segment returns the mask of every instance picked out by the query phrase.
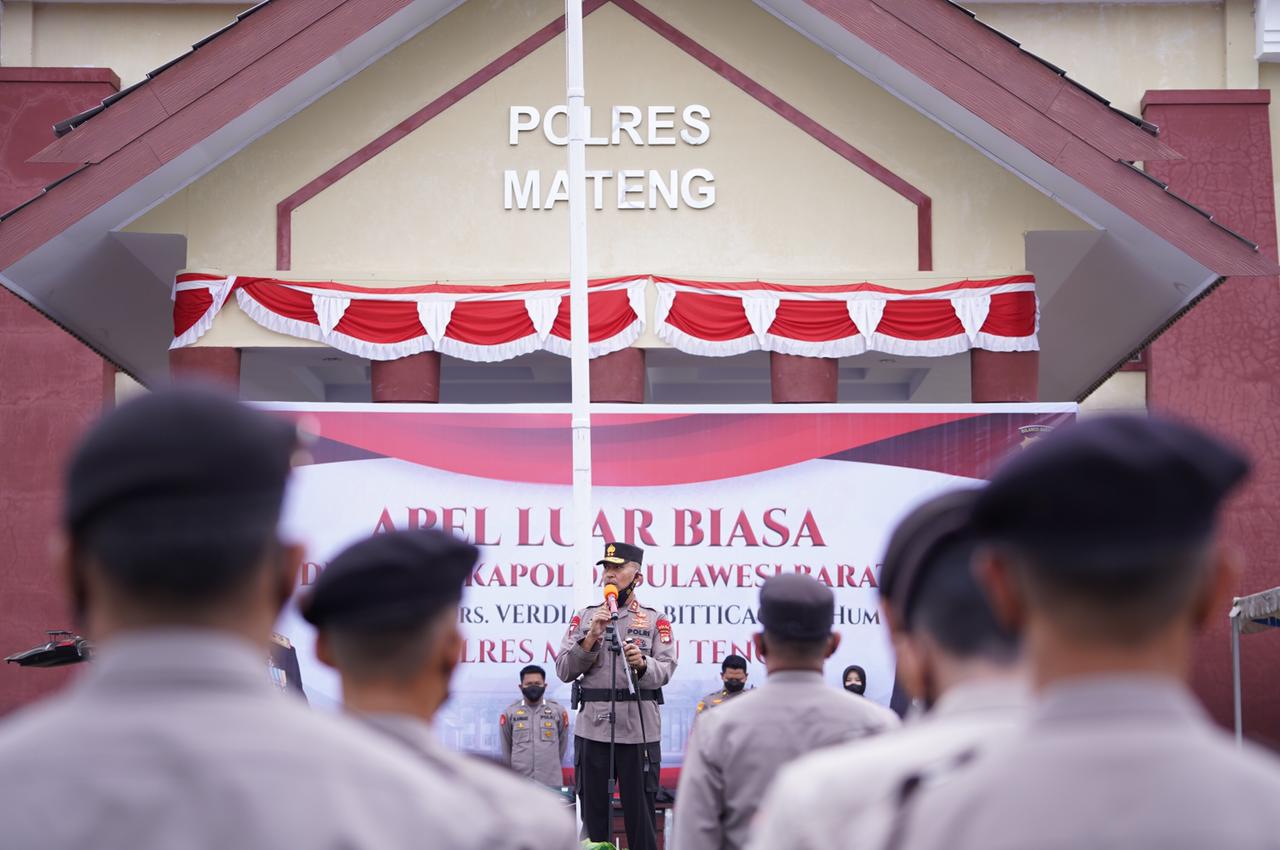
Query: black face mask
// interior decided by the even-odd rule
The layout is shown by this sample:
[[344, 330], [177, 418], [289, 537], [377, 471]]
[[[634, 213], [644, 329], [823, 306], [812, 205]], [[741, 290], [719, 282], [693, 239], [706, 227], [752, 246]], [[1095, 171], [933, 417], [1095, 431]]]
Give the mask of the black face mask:
[[539, 701], [545, 692], [545, 686], [539, 685], [530, 685], [521, 688], [521, 692], [528, 701], [532, 703]]
[[865, 683], [854, 683], [844, 685], [845, 690], [858, 695], [864, 695], [865, 691]]
[[729, 693], [736, 693], [742, 691], [745, 686], [745, 681], [734, 679], [729, 680], [724, 680], [724, 688]]

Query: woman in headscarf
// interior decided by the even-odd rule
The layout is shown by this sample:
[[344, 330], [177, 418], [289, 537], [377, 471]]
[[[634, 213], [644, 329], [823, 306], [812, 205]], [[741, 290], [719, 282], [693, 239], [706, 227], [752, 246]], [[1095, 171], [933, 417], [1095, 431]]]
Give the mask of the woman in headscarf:
[[860, 665], [851, 665], [845, 668], [842, 679], [843, 686], [845, 690], [858, 695], [865, 695], [866, 685], [866, 676], [865, 671]]

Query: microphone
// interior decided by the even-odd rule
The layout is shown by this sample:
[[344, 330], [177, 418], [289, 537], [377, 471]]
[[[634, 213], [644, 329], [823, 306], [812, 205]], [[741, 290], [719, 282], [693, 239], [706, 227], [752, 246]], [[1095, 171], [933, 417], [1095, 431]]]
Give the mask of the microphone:
[[616, 615], [618, 610], [618, 600], [619, 590], [616, 584], [610, 583], [605, 585], [604, 590], [605, 600], [611, 615]]

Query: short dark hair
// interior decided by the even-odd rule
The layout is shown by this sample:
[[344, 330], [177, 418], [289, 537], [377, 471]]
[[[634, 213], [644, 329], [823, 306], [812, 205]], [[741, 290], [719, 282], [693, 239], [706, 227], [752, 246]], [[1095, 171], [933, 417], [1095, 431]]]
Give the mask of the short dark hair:
[[527, 675], [534, 674], [541, 676], [545, 681], [546, 677], [546, 672], [541, 666], [530, 664], [521, 669], [520, 674], [520, 680], [522, 681]]
[[224, 602], [246, 587], [264, 562], [266, 556], [279, 548], [275, 527], [266, 523], [235, 529], [220, 526], [203, 513], [186, 516], [166, 515], [163, 535], [150, 534], [156, 520], [144, 512], [122, 509], [93, 523], [72, 537], [77, 559], [87, 558], [97, 563], [111, 583], [134, 598], [148, 603], [163, 604], [179, 609], [191, 609]]
[[746, 659], [736, 654], [732, 654], [725, 657], [721, 664], [722, 673], [730, 669], [734, 669], [741, 670], [745, 672], [748, 668]]
[[1204, 581], [1210, 565], [1210, 544], [1182, 546], [1125, 558], [1131, 562], [1108, 564], [1106, 569], [1070, 570], [1053, 556], [1024, 550], [1009, 550], [1019, 567], [1020, 579], [1031, 597], [1032, 604], [1082, 637], [1116, 643], [1126, 643], [1146, 638], [1156, 633], [1189, 604]]
[[1011, 661], [1017, 653], [1018, 639], [1015, 633], [1001, 624], [993, 610], [972, 569], [972, 559], [976, 546], [973, 541], [960, 539], [944, 546], [934, 553], [907, 610], [905, 625], [908, 631], [918, 630], [927, 633], [947, 652], [961, 659], [981, 658], [1002, 663]]
[[810, 640], [798, 640], [781, 638], [769, 632], [766, 627], [764, 634], [769, 652], [775, 656], [780, 656], [808, 661], [816, 661], [825, 659], [831, 638], [830, 634], [818, 639]]
[[438, 639], [440, 626], [454, 622], [455, 616], [453, 611], [439, 610], [432, 617], [410, 625], [399, 624], [390, 628], [375, 628], [337, 624], [320, 627], [328, 638], [339, 673], [357, 680], [372, 681], [390, 680], [407, 681], [417, 675]]

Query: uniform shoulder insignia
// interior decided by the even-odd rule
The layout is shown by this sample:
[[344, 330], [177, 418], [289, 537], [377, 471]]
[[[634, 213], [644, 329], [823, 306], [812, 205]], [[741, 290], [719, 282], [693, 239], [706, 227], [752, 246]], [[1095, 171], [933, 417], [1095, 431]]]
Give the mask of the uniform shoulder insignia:
[[657, 629], [662, 642], [668, 644], [672, 643], [672, 629], [670, 620], [664, 615], [658, 617], [657, 624]]
[[705, 701], [700, 701], [697, 703], [696, 712], [701, 713], [706, 707]]
[[571, 619], [568, 628], [568, 632], [572, 633], [580, 627], [582, 619], [580, 614], [575, 614]]
[[500, 726], [505, 726], [508, 721], [507, 713], [503, 713], [500, 717], [499, 722]]

